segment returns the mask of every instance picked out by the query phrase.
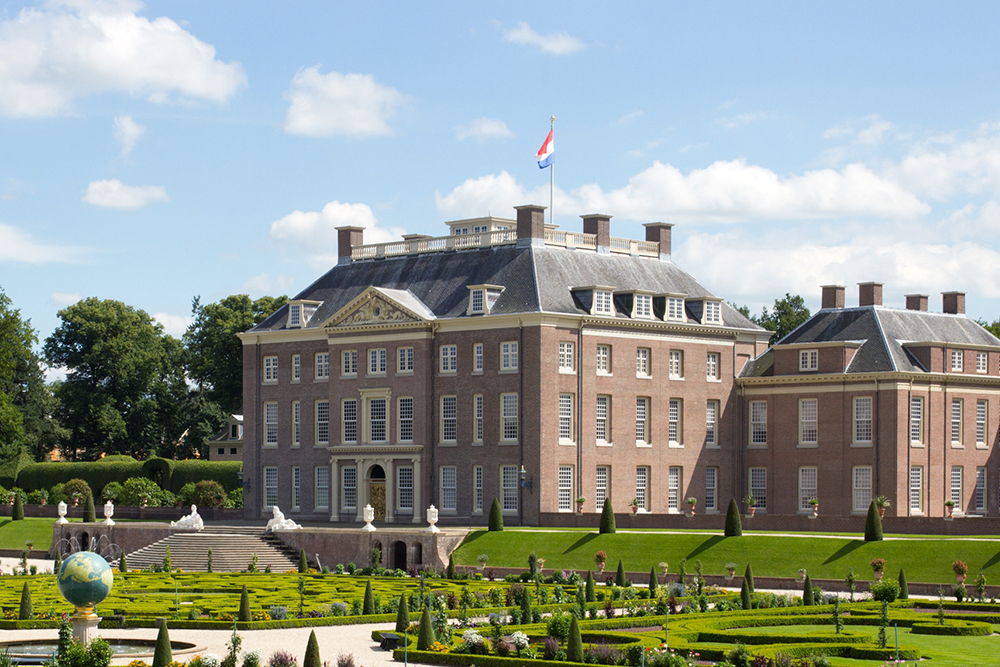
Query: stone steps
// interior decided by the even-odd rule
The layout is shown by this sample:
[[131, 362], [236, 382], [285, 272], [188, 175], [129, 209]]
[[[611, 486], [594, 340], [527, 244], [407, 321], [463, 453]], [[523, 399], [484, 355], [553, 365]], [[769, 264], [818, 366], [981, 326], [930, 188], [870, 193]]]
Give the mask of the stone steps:
[[284, 572], [297, 569], [297, 555], [272, 536], [263, 534], [259, 528], [247, 528], [210, 526], [199, 532], [179, 532], [127, 555], [128, 569], [144, 569], [152, 565], [162, 565], [166, 550], [170, 547], [172, 568], [187, 571], [207, 571], [208, 549], [212, 550], [214, 572], [235, 572], [247, 570], [255, 552], [258, 558], [257, 567], [261, 571], [270, 566], [272, 572]]

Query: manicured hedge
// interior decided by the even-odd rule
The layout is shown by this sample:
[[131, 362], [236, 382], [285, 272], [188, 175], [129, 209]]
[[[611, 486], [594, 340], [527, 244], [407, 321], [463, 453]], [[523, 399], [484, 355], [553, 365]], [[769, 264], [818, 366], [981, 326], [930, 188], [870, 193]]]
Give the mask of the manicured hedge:
[[947, 621], [945, 625], [940, 625], [936, 622], [922, 622], [914, 623], [911, 627], [911, 632], [915, 634], [961, 636], [987, 636], [992, 634], [992, 625], [988, 623], [965, 621]]
[[26, 490], [49, 489], [56, 484], [63, 483], [75, 478], [83, 479], [89, 484], [94, 494], [99, 498], [101, 491], [106, 484], [113, 481], [123, 483], [129, 478], [143, 476], [143, 466], [142, 462], [131, 459], [127, 461], [116, 461], [107, 463], [89, 462], [51, 462], [33, 463], [22, 468], [17, 476], [16, 485]]
[[196, 483], [203, 480], [213, 480], [219, 482], [227, 492], [243, 487], [238, 474], [242, 468], [242, 461], [211, 461], [189, 460], [172, 461], [173, 471], [170, 480], [169, 490], [177, 494], [186, 483]]

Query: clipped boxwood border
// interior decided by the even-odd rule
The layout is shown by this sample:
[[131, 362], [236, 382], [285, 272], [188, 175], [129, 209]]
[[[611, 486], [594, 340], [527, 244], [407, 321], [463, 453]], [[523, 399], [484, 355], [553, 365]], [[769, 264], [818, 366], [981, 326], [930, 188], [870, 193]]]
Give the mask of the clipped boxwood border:
[[971, 621], [951, 621], [942, 626], [936, 622], [920, 622], [914, 623], [911, 627], [911, 633], [915, 634], [957, 636], [988, 636], [993, 632], [992, 624], [988, 623]]

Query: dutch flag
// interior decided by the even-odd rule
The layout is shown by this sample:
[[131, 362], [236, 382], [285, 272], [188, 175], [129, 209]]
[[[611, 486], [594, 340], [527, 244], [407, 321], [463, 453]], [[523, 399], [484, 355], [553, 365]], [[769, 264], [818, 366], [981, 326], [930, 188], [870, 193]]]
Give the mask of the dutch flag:
[[550, 166], [554, 161], [554, 147], [553, 130], [551, 129], [541, 147], [536, 154], [536, 160], [540, 169], [543, 169]]

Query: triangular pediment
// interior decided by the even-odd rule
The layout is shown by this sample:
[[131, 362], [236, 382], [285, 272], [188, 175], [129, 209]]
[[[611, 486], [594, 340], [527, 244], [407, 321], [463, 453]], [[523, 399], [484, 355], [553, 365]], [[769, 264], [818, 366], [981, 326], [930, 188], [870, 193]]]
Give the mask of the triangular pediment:
[[337, 312], [325, 323], [324, 327], [345, 327], [383, 324], [420, 323], [435, 319], [433, 314], [422, 302], [407, 291], [395, 290], [374, 287], [370, 287]]

